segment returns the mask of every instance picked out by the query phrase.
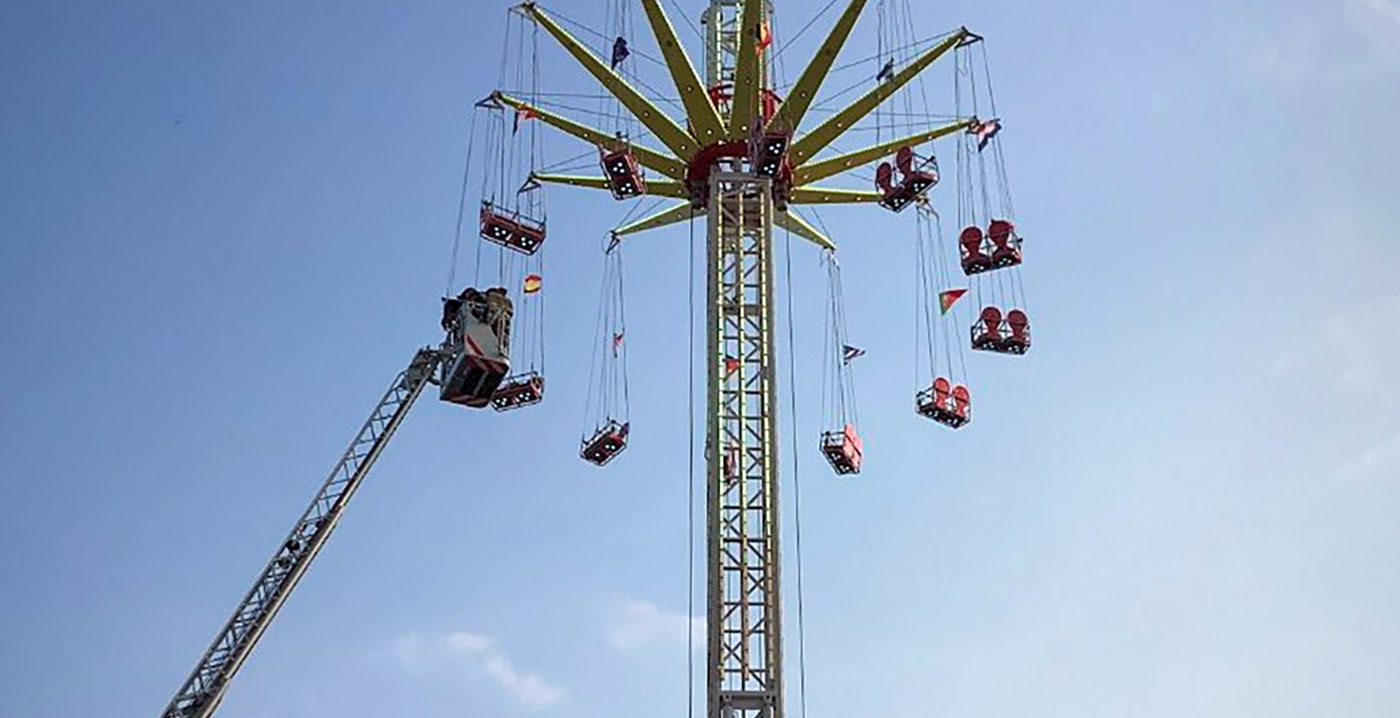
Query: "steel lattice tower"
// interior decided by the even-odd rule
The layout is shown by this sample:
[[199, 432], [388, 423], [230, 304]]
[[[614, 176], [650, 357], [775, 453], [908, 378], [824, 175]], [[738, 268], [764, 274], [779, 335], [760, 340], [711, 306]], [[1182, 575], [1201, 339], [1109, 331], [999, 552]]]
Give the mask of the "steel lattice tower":
[[[662, 176], [646, 180], [646, 194], [686, 200], [676, 206], [614, 231], [620, 237], [701, 217], [707, 220], [706, 320], [707, 410], [706, 433], [707, 663], [707, 718], [783, 718], [783, 696], [777, 396], [772, 228], [777, 225], [828, 250], [835, 250], [830, 240], [785, 205], [880, 202], [881, 193], [808, 185], [891, 155], [897, 150], [968, 129], [975, 120], [962, 120], [853, 152], [815, 161], [814, 157], [945, 53], [976, 38], [963, 27], [934, 44], [853, 103], [804, 134], [796, 132], [868, 0], [851, 0], [814, 58], [780, 105], [772, 91], [772, 72], [767, 57], [772, 0], [712, 0], [702, 17], [705, 58], [703, 85], [658, 0], [641, 0], [687, 115], [684, 128], [672, 120], [532, 1], [521, 8], [545, 29], [671, 152], [626, 144], [638, 163]], [[625, 149], [615, 137], [498, 92], [494, 99], [610, 152]], [[780, 172], [762, 173], [755, 158], [756, 144], [781, 137], [784, 155]], [[608, 178], [537, 174], [540, 181], [599, 189], [609, 188]]]
[[[631, 85], [619, 70], [573, 36], [533, 0], [513, 8], [535, 22], [628, 110], [665, 149], [655, 149], [578, 122], [497, 90], [484, 104], [541, 122], [610, 154], [625, 153], [631, 165], [653, 172], [637, 194], [677, 199], [676, 205], [613, 231], [616, 238], [700, 218], [707, 220], [706, 320], [707, 410], [706, 430], [707, 664], [707, 718], [783, 718], [778, 445], [773, 242], [775, 225], [832, 252], [832, 241], [790, 209], [795, 205], [882, 203], [882, 192], [813, 186], [817, 182], [889, 157], [896, 151], [977, 127], [977, 118], [966, 118], [850, 152], [817, 159], [820, 153], [950, 50], [981, 39], [961, 27], [894, 67], [892, 62], [864, 95], [804, 132], [803, 121], [868, 0], [850, 0], [809, 64], [781, 101], [772, 91], [770, 18], [773, 0], [712, 0], [703, 16], [704, 78], [695, 70], [659, 0], [640, 0], [686, 114], [680, 124]], [[345, 505], [439, 364], [452, 354], [448, 347], [420, 351], [390, 389], [306, 513], [165, 711], [163, 718], [208, 718], [216, 709], [236, 671], [329, 536]], [[533, 174], [534, 181], [614, 190], [608, 177]]]

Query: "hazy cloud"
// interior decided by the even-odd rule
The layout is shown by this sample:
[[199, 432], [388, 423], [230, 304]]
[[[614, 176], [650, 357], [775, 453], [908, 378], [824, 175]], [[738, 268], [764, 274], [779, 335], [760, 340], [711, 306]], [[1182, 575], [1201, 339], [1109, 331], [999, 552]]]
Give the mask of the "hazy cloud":
[[1294, 346], [1276, 355], [1270, 368], [1276, 377], [1287, 379], [1305, 378], [1309, 380], [1359, 391], [1373, 390], [1392, 380], [1391, 360], [1400, 350], [1400, 336], [1387, 329], [1389, 317], [1400, 316], [1400, 295], [1392, 295], [1340, 308], [1330, 312], [1320, 327], [1312, 327], [1293, 340]]
[[1400, 0], [1345, 0], [1341, 2], [1312, 3], [1288, 8], [1281, 5], [1278, 16], [1259, 23], [1263, 34], [1252, 44], [1245, 60], [1246, 69], [1252, 76], [1283, 86], [1329, 85], [1333, 86], [1386, 78], [1400, 71]]
[[1400, 3], [1395, 0], [1348, 0], [1347, 23], [1354, 33], [1362, 37], [1366, 42], [1373, 57], [1385, 63], [1389, 68], [1400, 70]]
[[458, 632], [442, 635], [425, 635], [415, 631], [399, 637], [395, 643], [394, 654], [403, 669], [410, 674], [420, 674], [444, 669], [484, 675], [492, 679], [516, 701], [527, 708], [537, 709], [553, 706], [565, 697], [562, 687], [549, 683], [535, 674], [518, 670], [509, 658], [490, 637], [464, 632]]
[[1358, 480], [1363, 479], [1382, 478], [1382, 474], [1394, 474], [1400, 471], [1400, 434], [1390, 439], [1367, 448], [1341, 468], [1338, 473], [1338, 478]]
[[606, 637], [609, 644], [619, 651], [632, 652], [657, 644], [684, 646], [689, 638], [695, 646], [704, 646], [704, 619], [662, 610], [650, 602], [634, 600], [619, 605], [614, 611], [608, 622]]

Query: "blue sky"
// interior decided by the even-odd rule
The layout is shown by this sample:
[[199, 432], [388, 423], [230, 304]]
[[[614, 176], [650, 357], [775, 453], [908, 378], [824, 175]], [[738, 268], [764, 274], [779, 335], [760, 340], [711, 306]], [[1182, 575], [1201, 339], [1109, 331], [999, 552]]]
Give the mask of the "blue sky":
[[[1389, 717], [1400, 714], [1400, 522], [1400, 381], [1392, 370], [1400, 341], [1388, 322], [1400, 312], [1399, 182], [1400, 4], [1393, 0], [1273, 0], [1019, 3], [996, 0], [970, 5], [918, 4], [919, 26], [929, 34], [965, 24], [988, 37], [1028, 264], [1025, 274], [1038, 346], [1026, 360], [975, 357], [976, 423], [952, 435], [912, 415], [912, 223], [866, 207], [822, 213], [842, 251], [852, 339], [870, 351], [855, 365], [869, 466], [857, 480], [836, 480], [817, 457], [823, 274], [810, 247], [794, 247], [798, 471], [802, 482], [808, 712], [814, 717], [867, 713], [892, 716]], [[156, 715], [185, 676], [394, 373], [434, 334], [451, 241], [470, 104], [495, 86], [503, 2], [104, 3], [8, 2], [0, 11], [0, 429], [0, 716]], [[686, 709], [687, 233], [678, 228], [639, 238], [628, 248], [633, 447], [601, 473], [576, 459], [599, 274], [598, 239], [628, 208], [580, 190], [550, 192], [548, 401], [537, 409], [499, 416], [423, 401], [382, 460], [331, 543], [234, 684], [221, 715], [682, 715]], [[586, 78], [546, 44], [550, 87], [591, 91]], [[778, 33], [792, 34], [825, 2], [779, 0]], [[559, 3], [565, 13], [602, 26], [601, 3]], [[875, 33], [867, 17], [847, 56], [870, 54]], [[810, 55], [813, 32], [791, 50], [790, 73]], [[797, 716], [797, 661], [789, 655], [790, 709]], [[554, 158], [587, 149], [554, 140]]]

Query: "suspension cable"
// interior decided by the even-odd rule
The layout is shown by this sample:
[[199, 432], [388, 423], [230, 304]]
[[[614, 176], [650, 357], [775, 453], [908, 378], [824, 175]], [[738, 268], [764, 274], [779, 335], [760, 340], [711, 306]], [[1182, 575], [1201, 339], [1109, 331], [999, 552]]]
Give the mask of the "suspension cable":
[[469, 124], [468, 143], [462, 179], [453, 245], [451, 255], [451, 259], [444, 297], [454, 296], [455, 288], [455, 278], [457, 270], [459, 253], [461, 244], [467, 194], [475, 141], [475, 130], [478, 108], [473, 108]]
[[687, 718], [694, 718], [694, 633], [693, 628], [695, 585], [695, 487], [697, 479], [695, 469], [695, 309], [696, 301], [695, 222], [693, 213], [689, 221], [689, 265], [688, 269], [689, 291], [688, 330], [689, 345], [688, 358], [688, 370], [689, 384], [687, 397], [688, 417], [689, 474], [688, 487], [688, 527], [687, 642]]
[[796, 34], [781, 45], [778, 50], [771, 54], [775, 58], [780, 58], [785, 51], [835, 5], [838, 0], [830, 0], [825, 7], [810, 19]]
[[801, 718], [807, 718], [806, 662], [805, 657], [805, 603], [804, 599], [802, 531], [801, 524], [800, 461], [797, 403], [795, 357], [796, 351], [793, 312], [792, 247], [790, 230], [785, 230], [785, 257], [788, 339], [787, 357], [788, 361], [788, 376], [789, 417], [793, 468], [795, 545], [797, 561], [797, 604], [800, 711]]

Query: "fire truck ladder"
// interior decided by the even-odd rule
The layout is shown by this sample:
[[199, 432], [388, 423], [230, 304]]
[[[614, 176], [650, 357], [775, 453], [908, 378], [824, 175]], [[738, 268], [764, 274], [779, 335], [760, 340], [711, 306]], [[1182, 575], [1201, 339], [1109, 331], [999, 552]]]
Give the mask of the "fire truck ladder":
[[189, 677], [163, 713], [163, 718], [208, 718], [218, 706], [230, 682], [334, 530], [342, 512], [427, 384], [432, 383], [435, 371], [445, 357], [439, 349], [423, 348], [394, 380], [315, 497], [267, 565]]

